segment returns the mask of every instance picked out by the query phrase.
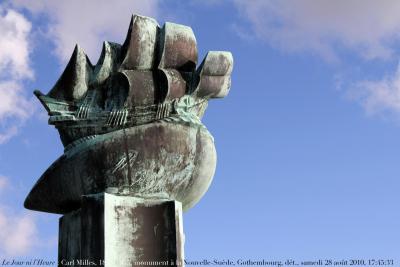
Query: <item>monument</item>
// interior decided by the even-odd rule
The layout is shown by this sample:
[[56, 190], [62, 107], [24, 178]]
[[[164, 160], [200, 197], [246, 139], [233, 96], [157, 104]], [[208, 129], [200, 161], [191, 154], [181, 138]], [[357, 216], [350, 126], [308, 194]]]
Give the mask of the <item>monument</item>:
[[34, 186], [24, 202], [25, 207], [32, 210], [61, 214], [59, 229], [59, 266], [171, 266], [182, 266], [184, 257], [183, 243], [182, 210], [188, 210], [199, 201], [211, 183], [216, 165], [216, 153], [213, 138], [201, 121], [209, 99], [225, 97], [229, 93], [233, 59], [230, 52], [210, 51], [197, 69], [197, 44], [192, 29], [186, 26], [167, 22], [161, 29], [153, 18], [134, 15], [131, 20], [126, 39], [122, 45], [104, 41], [102, 52], [97, 64], [93, 66], [81, 48], [76, 46], [72, 56], [62, 75], [47, 95], [38, 91], [34, 92], [49, 114], [49, 123], [58, 129], [65, 152], [47, 169]]

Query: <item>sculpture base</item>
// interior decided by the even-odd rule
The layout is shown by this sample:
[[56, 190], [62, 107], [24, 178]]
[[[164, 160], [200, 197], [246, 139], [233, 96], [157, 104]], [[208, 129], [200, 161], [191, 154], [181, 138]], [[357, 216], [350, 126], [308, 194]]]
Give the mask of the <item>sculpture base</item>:
[[184, 239], [182, 224], [182, 206], [180, 202], [171, 200], [160, 200], [146, 199], [129, 196], [122, 196], [103, 193], [101, 194], [83, 196], [81, 208], [65, 215], [60, 218], [59, 231], [59, 266], [104, 266], [109, 267], [144, 266], [183, 266], [184, 251], [183, 247]]

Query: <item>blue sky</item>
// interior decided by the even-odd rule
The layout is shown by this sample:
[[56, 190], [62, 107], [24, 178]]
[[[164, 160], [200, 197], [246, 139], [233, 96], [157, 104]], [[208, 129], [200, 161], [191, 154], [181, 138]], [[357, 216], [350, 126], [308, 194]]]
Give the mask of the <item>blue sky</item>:
[[373, 258], [394, 259], [400, 266], [400, 215], [398, 211], [400, 180], [400, 73], [398, 69], [400, 36], [400, 2], [393, 0], [354, 0], [244, 1], [126, 1], [36, 1], [0, 1], [0, 240], [0, 258], [26, 258], [39, 257], [55, 261], [57, 252], [58, 215], [25, 211], [21, 205], [27, 193], [46, 168], [62, 153], [63, 149], [56, 130], [47, 124], [47, 116], [37, 100], [32, 97], [34, 88], [47, 93], [58, 79], [77, 42], [84, 48], [93, 63], [97, 62], [102, 42], [106, 40], [123, 43], [131, 14], [136, 13], [156, 18], [160, 24], [170, 21], [191, 26], [196, 34], [200, 61], [208, 50], [227, 50], [233, 53], [235, 63], [230, 94], [224, 99], [211, 101], [203, 122], [214, 136], [218, 154], [217, 171], [210, 189], [198, 205], [184, 214], [184, 230], [186, 234], [185, 254], [188, 259], [293, 259], [297, 260]]

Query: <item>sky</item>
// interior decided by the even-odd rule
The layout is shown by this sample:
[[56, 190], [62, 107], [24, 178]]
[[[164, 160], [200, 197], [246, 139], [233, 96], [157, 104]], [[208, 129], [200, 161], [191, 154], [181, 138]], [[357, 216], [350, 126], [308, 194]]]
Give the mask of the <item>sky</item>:
[[231, 51], [235, 60], [231, 90], [227, 98], [210, 101], [203, 122], [214, 136], [218, 157], [217, 169], [212, 185], [201, 201], [184, 215], [185, 255], [188, 260], [216, 259], [291, 260], [299, 261], [325, 259], [341, 260], [360, 259], [392, 259], [400, 267], [400, 193], [400, 64], [400, 2], [396, 0], [309, 0], [289, 1], [255, 0], [127, 1], [85, 0], [55, 1], [1, 0], [0, 8], [0, 259], [57, 259], [58, 215], [28, 211], [23, 208], [23, 201], [38, 178], [64, 151], [56, 129], [47, 124], [47, 114], [32, 94], [36, 88], [47, 94], [62, 72], [77, 42], [85, 51], [93, 64], [97, 62], [103, 40], [123, 43], [132, 13], [154, 17], [161, 25], [167, 21], [191, 26], [196, 36], [200, 61], [210, 49]]

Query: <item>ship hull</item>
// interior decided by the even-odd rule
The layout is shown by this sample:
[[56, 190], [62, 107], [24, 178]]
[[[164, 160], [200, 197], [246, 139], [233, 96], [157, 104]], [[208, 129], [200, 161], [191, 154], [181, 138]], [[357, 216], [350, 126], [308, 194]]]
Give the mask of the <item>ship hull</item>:
[[79, 208], [82, 195], [94, 194], [108, 191], [142, 197], [161, 198], [173, 199], [182, 202], [185, 211], [197, 203], [207, 190], [212, 180], [216, 165], [216, 153], [212, 136], [204, 127], [196, 127], [179, 123], [160, 121], [116, 131], [110, 133], [94, 136], [85, 140], [68, 150], [47, 169], [30, 192], [25, 202], [25, 208], [41, 211], [64, 214]]

